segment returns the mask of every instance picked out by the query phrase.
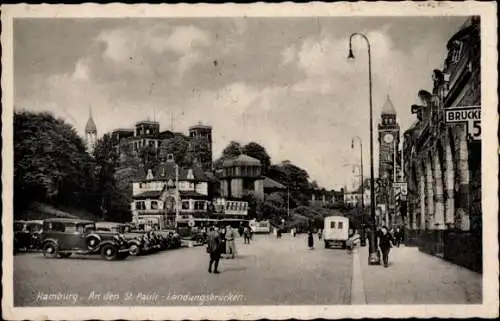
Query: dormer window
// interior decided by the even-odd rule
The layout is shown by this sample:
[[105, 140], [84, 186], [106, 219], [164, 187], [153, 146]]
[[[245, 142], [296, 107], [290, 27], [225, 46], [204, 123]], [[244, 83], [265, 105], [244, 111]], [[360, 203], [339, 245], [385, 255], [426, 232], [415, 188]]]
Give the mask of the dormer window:
[[147, 175], [147, 179], [149, 180], [153, 179], [153, 174], [151, 169], [149, 169]]
[[460, 41], [455, 41], [454, 40], [453, 45], [451, 52], [451, 59], [452, 63], [458, 63], [460, 60], [462, 52], [463, 43]]
[[187, 179], [192, 180], [194, 179], [194, 177], [192, 169], [190, 169], [188, 170]]

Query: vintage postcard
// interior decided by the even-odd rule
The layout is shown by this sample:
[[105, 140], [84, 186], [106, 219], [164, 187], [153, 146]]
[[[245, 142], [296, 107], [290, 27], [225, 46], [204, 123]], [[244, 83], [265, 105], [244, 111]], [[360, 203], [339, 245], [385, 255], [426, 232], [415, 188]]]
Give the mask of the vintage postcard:
[[101, 319], [152, 320], [431, 317], [498, 317], [498, 129], [496, 3], [444, 2], [179, 5], [2, 5], [2, 80], [3, 318], [11, 320]]

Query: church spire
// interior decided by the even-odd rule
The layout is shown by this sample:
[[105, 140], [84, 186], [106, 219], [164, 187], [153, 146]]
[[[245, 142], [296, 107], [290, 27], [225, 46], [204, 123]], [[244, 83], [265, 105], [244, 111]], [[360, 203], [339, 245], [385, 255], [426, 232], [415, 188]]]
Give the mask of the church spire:
[[88, 134], [97, 134], [97, 129], [94, 121], [92, 115], [92, 110], [90, 106], [89, 107], [89, 117], [87, 123], [85, 127], [85, 133]]

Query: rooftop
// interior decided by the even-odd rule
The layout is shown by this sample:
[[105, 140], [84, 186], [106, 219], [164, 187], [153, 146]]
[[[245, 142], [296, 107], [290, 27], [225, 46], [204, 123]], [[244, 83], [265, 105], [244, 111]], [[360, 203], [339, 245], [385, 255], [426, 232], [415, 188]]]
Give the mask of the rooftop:
[[97, 128], [93, 119], [92, 116], [89, 116], [89, 118], [85, 127], [85, 132], [88, 133], [97, 133]]
[[389, 95], [387, 95], [386, 101], [383, 106], [382, 111], [382, 115], [396, 115], [396, 111], [392, 102]]
[[240, 154], [239, 156], [227, 159], [223, 161], [222, 167], [243, 166], [261, 166], [261, 162], [257, 159], [244, 154]]

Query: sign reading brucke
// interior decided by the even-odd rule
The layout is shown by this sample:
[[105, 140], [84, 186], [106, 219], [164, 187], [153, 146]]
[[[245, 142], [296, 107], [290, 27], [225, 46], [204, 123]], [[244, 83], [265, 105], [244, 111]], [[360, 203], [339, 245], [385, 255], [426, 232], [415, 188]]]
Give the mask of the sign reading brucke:
[[456, 123], [467, 122], [467, 129], [469, 137], [475, 140], [481, 140], [481, 110], [480, 106], [470, 106], [468, 107], [451, 108], [445, 110], [445, 119], [446, 123]]

